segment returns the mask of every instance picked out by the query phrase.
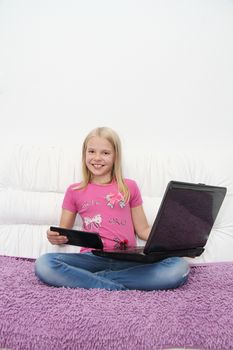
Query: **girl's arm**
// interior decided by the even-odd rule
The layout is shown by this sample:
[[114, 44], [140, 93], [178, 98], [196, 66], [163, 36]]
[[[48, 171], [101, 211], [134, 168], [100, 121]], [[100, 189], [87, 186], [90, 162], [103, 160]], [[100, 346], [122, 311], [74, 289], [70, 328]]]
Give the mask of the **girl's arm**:
[[[72, 228], [74, 224], [76, 216], [76, 213], [63, 209], [62, 208], [62, 213], [61, 215], [60, 222], [59, 226], [63, 228]], [[68, 240], [66, 236], [61, 235], [60, 236], [58, 232], [56, 232], [48, 230], [47, 233], [47, 237], [50, 243], [53, 244], [63, 244], [67, 243]]]
[[151, 231], [151, 227], [149, 225], [144, 211], [143, 206], [137, 206], [139, 207], [131, 208], [131, 211], [132, 219], [135, 231], [140, 239], [145, 240], [147, 240], [150, 232]]
[[60, 220], [60, 227], [65, 228], [72, 229], [73, 226], [75, 221], [76, 215], [76, 213], [74, 213], [68, 210], [64, 209], [62, 209], [62, 212]]

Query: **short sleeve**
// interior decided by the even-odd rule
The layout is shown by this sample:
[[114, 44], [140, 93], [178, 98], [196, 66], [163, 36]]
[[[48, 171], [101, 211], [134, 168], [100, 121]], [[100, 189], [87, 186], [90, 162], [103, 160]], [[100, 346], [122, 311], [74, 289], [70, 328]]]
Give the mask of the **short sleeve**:
[[142, 205], [143, 202], [142, 199], [141, 193], [137, 184], [134, 180], [126, 180], [126, 185], [127, 183], [130, 193], [130, 197], [129, 204], [131, 208], [133, 208]]
[[72, 212], [77, 213], [77, 210], [74, 199], [74, 186], [72, 185], [70, 186], [69, 186], [65, 193], [62, 205], [62, 208], [68, 210]]

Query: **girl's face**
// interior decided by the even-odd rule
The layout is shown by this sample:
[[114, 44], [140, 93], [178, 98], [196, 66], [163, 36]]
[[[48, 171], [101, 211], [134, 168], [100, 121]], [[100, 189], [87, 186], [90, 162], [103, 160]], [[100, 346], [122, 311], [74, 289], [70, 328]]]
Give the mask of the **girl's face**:
[[107, 183], [111, 181], [111, 176], [115, 158], [115, 153], [113, 147], [110, 142], [106, 139], [98, 136], [94, 136], [90, 138], [87, 144], [86, 153], [86, 160], [85, 158], [87, 168], [88, 168], [92, 175], [92, 182], [99, 183]]

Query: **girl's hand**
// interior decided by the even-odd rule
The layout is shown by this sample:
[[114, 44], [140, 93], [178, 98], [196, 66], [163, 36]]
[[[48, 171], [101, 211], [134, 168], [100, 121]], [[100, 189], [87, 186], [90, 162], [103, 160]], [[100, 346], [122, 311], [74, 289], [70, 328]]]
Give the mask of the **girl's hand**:
[[59, 234], [59, 233], [54, 231], [48, 230], [47, 231], [47, 237], [50, 243], [54, 245], [58, 245], [67, 243], [68, 242], [68, 238], [66, 236], [60, 235]]

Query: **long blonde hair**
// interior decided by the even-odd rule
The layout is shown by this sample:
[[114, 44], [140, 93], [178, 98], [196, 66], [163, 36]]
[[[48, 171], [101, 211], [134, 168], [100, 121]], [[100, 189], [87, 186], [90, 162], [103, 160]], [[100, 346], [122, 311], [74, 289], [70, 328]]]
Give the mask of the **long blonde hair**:
[[112, 146], [114, 150], [115, 160], [114, 158], [114, 163], [111, 176], [111, 180], [115, 180], [117, 183], [119, 192], [123, 195], [125, 201], [128, 201], [130, 196], [129, 190], [124, 180], [122, 172], [122, 162], [121, 143], [120, 139], [116, 132], [110, 128], [106, 127], [99, 127], [92, 130], [86, 137], [83, 143], [82, 150], [82, 170], [83, 180], [78, 189], [85, 188], [91, 180], [91, 174], [90, 170], [86, 167], [86, 155], [87, 145], [90, 139], [95, 136], [103, 138], [107, 140]]

